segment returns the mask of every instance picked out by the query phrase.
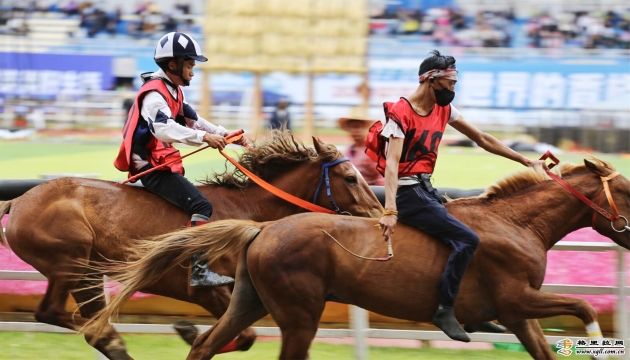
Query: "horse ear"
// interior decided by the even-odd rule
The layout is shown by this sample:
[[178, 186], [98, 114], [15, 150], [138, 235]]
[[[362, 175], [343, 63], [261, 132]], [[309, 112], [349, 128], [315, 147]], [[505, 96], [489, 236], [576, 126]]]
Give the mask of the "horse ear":
[[326, 151], [326, 147], [325, 146], [318, 138], [314, 137], [312, 137], [313, 143], [313, 145], [317, 153], [320, 154]]
[[584, 163], [587, 169], [591, 172], [599, 176], [607, 176], [611, 171], [608, 169], [600, 165], [586, 159], [585, 158]]

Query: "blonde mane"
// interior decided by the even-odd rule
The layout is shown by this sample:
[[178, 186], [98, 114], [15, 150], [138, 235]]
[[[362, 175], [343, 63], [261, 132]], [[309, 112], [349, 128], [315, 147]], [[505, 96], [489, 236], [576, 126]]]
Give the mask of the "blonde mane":
[[[507, 176], [490, 185], [479, 197], [487, 199], [504, 198], [537, 184], [547, 181], [551, 179], [540, 165], [535, 167], [530, 167]], [[562, 163], [559, 166], [551, 171], [560, 177], [569, 176], [585, 173], [590, 173], [584, 164]], [[605, 161], [592, 157], [588, 159], [611, 170], [615, 170], [611, 164]]]
[[[252, 149], [243, 152], [238, 159], [239, 163], [259, 177], [266, 181], [270, 181], [276, 176], [283, 173], [295, 165], [310, 161], [321, 160], [325, 162], [332, 161], [341, 155], [334, 145], [327, 144], [322, 147], [327, 150], [319, 154], [313, 147], [308, 147], [294, 137], [290, 131], [272, 130], [267, 137], [255, 141], [252, 145]], [[252, 182], [239, 169], [227, 169], [227, 160], [225, 171], [209, 175], [202, 183], [209, 185], [245, 188]]]

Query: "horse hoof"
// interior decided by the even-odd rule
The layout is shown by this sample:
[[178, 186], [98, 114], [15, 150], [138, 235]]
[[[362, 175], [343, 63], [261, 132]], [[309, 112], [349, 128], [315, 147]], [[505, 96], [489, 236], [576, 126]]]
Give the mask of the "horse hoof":
[[198, 330], [194, 324], [185, 320], [181, 320], [174, 323], [173, 326], [174, 328], [185, 342], [192, 346], [194, 342], [198, 335]]
[[108, 358], [112, 360], [133, 360], [128, 354], [125, 346], [121, 339], [114, 339], [104, 346], [104, 349], [107, 354]]
[[504, 326], [496, 324], [493, 322], [483, 322], [485, 323], [468, 324], [464, 325], [464, 330], [468, 333], [480, 332], [495, 333], [505, 333], [506, 329]]
[[256, 336], [252, 337], [237, 336], [237, 349], [240, 351], [246, 351], [250, 349], [253, 345], [256, 339]]
[[120, 349], [116, 349], [108, 351], [109, 357], [109, 359], [114, 360], [132, 360], [132, 358], [127, 354], [126, 350]]

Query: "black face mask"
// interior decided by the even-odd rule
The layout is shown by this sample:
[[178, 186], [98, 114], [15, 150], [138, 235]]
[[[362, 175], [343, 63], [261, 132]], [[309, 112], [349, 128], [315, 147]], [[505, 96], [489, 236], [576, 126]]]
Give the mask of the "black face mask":
[[455, 92], [450, 90], [446, 88], [439, 90], [438, 90], [434, 88], [434, 92], [436, 99], [437, 104], [440, 106], [445, 106], [451, 103], [453, 100], [455, 96]]

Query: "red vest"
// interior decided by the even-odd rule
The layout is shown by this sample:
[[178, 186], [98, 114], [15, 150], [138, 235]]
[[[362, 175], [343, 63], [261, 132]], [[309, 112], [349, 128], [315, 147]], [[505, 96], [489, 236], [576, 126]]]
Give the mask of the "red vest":
[[[405, 98], [401, 98], [397, 103], [384, 102], [384, 110], [387, 121], [394, 121], [402, 130], [405, 135], [402, 154], [399, 160], [398, 177], [410, 176], [422, 173], [433, 173], [438, 154], [438, 147], [449, 119], [451, 110], [450, 104], [444, 107], [439, 106], [436, 104], [429, 115], [425, 116], [418, 115]], [[377, 163], [376, 168], [381, 174], [385, 174], [386, 158], [385, 147], [388, 140], [381, 136], [383, 126], [382, 122], [377, 122], [371, 127], [366, 140], [366, 154]]]
[[[114, 166], [119, 170], [129, 172], [130, 178], [135, 170], [131, 166], [131, 157], [133, 136], [141, 116], [142, 99], [151, 91], [158, 91], [166, 101], [170, 110], [173, 115], [179, 114], [183, 104], [183, 95], [181, 89], [177, 88], [177, 99], [174, 98], [167, 88], [165, 82], [159, 79], [153, 79], [146, 82], [141, 88], [128, 115], [127, 119], [123, 128], [123, 140], [117, 157], [114, 162]], [[184, 174], [184, 170], [179, 151], [173, 147], [170, 143], [160, 141], [152, 135], [151, 141], [146, 147], [149, 152], [146, 160], [154, 167], [176, 159], [180, 160], [166, 167], [172, 172]]]

